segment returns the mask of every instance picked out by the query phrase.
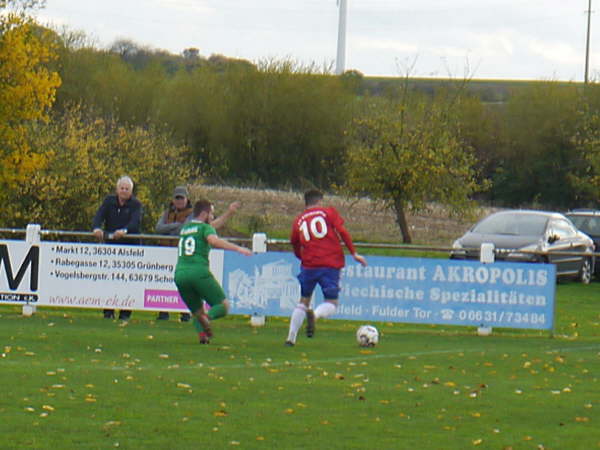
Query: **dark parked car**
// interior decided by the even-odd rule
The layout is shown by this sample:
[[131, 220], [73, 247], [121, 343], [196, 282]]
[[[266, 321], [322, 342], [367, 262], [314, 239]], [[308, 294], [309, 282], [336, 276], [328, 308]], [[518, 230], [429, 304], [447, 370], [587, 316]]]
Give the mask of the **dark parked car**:
[[[495, 257], [498, 261], [555, 263], [558, 277], [576, 277], [586, 284], [590, 283], [594, 267], [594, 245], [593, 240], [577, 229], [563, 214], [551, 212], [524, 210], [509, 210], [495, 213], [481, 220], [459, 239], [454, 242], [451, 258], [458, 259], [479, 259], [479, 250], [482, 243], [492, 243], [497, 250]], [[585, 253], [585, 255], [571, 255], [577, 252]]]
[[[598, 253], [600, 249], [600, 210], [578, 209], [566, 213], [565, 216], [569, 218], [578, 229], [590, 237], [591, 237], [595, 245], [595, 252]], [[596, 264], [595, 269], [595, 274], [600, 278], [600, 264]]]

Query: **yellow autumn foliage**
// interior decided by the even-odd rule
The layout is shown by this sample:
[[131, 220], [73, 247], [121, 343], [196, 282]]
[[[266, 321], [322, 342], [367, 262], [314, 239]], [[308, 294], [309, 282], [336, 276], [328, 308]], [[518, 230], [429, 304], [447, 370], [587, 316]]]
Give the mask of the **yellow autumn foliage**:
[[33, 121], [47, 121], [48, 111], [54, 101], [56, 90], [60, 85], [60, 79], [57, 73], [48, 69], [47, 65], [54, 57], [54, 50], [49, 40], [44, 38], [46, 31], [36, 25], [32, 18], [27, 16], [25, 10], [37, 2], [22, 2], [14, 0], [0, 2], [0, 189], [0, 200], [4, 200], [5, 187], [13, 187], [26, 181], [29, 175], [44, 166], [47, 160], [47, 156], [43, 148], [35, 150], [29, 147], [27, 137], [28, 125]]
[[159, 215], [164, 209], [175, 185], [198, 181], [198, 170], [191, 165], [186, 157], [187, 148], [172, 144], [168, 136], [151, 126], [145, 127], [120, 125], [113, 119], [97, 118], [83, 112], [80, 107], [74, 106], [61, 115], [54, 117], [46, 124], [32, 123], [27, 131], [29, 138], [28, 144], [34, 153], [44, 152], [46, 159], [44, 166], [29, 174], [27, 182], [19, 186], [10, 186], [6, 192], [10, 199], [3, 207], [5, 213], [0, 218], [0, 227], [23, 227], [30, 223], [39, 223], [44, 229], [89, 230], [95, 212], [105, 196], [114, 193], [116, 181], [121, 175], [129, 175], [135, 183], [134, 193], [142, 203], [144, 208], [142, 232], [152, 233]]

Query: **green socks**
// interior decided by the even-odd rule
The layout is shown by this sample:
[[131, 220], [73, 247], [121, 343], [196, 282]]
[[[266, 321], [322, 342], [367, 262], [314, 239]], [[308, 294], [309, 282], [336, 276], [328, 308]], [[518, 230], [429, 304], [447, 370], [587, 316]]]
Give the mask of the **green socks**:
[[[227, 313], [225, 306], [223, 304], [219, 304], [212, 307], [207, 314], [210, 320], [215, 320], [225, 316]], [[198, 333], [205, 331], [195, 315], [193, 315], [193, 319], [192, 321], [195, 328]]]
[[208, 315], [209, 319], [214, 320], [225, 316], [227, 313], [225, 306], [221, 303], [214, 306], [212, 306], [207, 315]]

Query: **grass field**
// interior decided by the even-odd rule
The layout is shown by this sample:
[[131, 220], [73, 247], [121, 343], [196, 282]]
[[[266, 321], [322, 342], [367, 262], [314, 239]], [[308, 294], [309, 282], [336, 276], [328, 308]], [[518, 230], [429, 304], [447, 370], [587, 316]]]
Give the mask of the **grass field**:
[[252, 329], [247, 317], [231, 317], [214, 323], [216, 337], [208, 347], [197, 344], [192, 325], [175, 321], [154, 322], [152, 313], [134, 313], [129, 324], [102, 319], [99, 311], [46, 309], [29, 318], [21, 317], [19, 307], [0, 306], [1, 357], [0, 362], [0, 448], [128, 448], [219, 449], [223, 448], [280, 449], [310, 448], [315, 449], [377, 448], [382, 449], [579, 449], [600, 448], [600, 282], [587, 286], [569, 283], [558, 285], [556, 331], [552, 339], [546, 332], [498, 329], [489, 337], [480, 337], [468, 328], [376, 323], [382, 336], [378, 347], [363, 350], [355, 344], [354, 334], [358, 323], [332, 320], [319, 322], [315, 338], [300, 337], [296, 348], [284, 348], [288, 319], [270, 318], [264, 328]]

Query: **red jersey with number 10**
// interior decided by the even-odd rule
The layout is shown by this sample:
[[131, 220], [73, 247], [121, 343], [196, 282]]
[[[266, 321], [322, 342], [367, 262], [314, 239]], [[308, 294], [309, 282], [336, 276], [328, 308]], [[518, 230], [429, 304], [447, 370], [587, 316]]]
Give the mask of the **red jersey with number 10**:
[[351, 237], [344, 225], [344, 221], [335, 208], [317, 206], [306, 209], [297, 216], [292, 226], [291, 241], [295, 254], [301, 261], [304, 268], [319, 268], [326, 267], [338, 269], [344, 267], [344, 254], [340, 241], [340, 237], [352, 255], [355, 251]]

